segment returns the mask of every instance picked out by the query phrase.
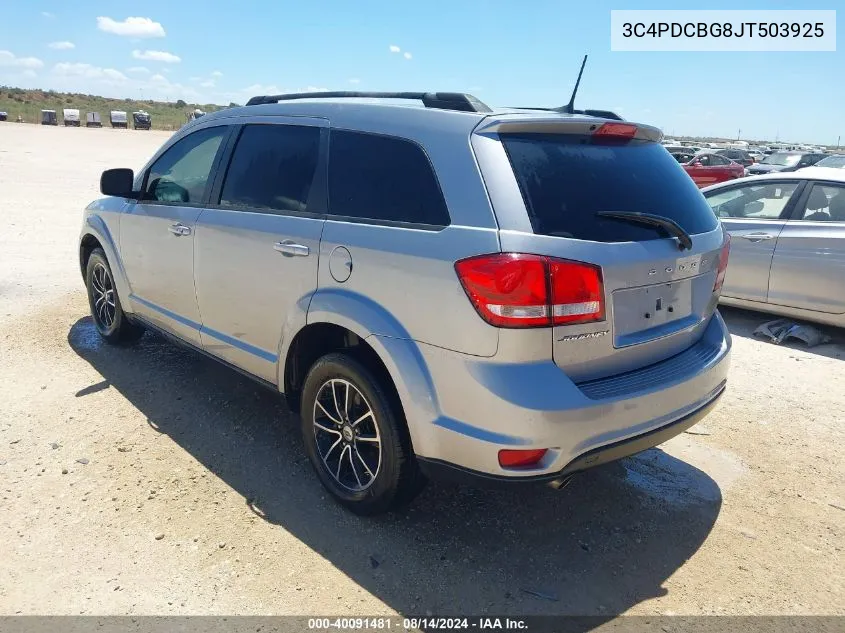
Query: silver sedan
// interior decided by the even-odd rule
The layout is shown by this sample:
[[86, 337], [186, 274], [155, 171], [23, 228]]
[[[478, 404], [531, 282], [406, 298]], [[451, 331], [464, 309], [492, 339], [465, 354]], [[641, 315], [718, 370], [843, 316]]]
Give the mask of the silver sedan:
[[707, 187], [701, 191], [732, 238], [731, 251], [721, 303], [845, 328], [845, 170], [820, 167], [811, 167], [790, 173], [777, 173], [749, 177]]

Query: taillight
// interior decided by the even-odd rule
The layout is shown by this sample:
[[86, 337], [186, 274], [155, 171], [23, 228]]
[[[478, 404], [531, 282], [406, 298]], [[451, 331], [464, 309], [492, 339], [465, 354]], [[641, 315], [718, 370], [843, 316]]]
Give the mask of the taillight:
[[605, 319], [604, 294], [600, 268], [595, 265], [528, 254], [498, 253], [461, 260], [455, 264], [457, 274], [470, 300], [482, 318], [493, 326], [514, 328], [527, 327], [542, 327], [599, 321]]
[[726, 269], [728, 264], [731, 238], [729, 233], [725, 233], [725, 240], [719, 254], [717, 274], [713, 290], [714, 293], [719, 293], [723, 285], [726, 273]]
[[499, 451], [498, 456], [499, 465], [505, 468], [523, 468], [533, 466], [539, 463], [546, 454], [548, 449], [526, 449], [522, 450], [504, 449]]

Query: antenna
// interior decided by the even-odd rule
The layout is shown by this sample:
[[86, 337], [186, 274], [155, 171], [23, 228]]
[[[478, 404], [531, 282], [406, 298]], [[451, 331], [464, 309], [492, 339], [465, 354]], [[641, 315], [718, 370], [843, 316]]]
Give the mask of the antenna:
[[560, 112], [572, 114], [574, 111], [574, 103], [584, 69], [587, 59], [587, 55], [585, 55], [582, 62], [574, 88], [569, 101], [568, 104], [556, 109]]

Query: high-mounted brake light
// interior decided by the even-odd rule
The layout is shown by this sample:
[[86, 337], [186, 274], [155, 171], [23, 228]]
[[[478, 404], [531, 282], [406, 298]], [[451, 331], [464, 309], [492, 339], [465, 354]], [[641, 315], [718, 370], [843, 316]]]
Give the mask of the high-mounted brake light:
[[603, 285], [600, 268], [591, 264], [551, 258], [537, 255], [513, 253], [498, 253], [461, 260], [455, 264], [457, 274], [469, 298], [481, 317], [491, 325], [510, 328], [543, 327], [600, 321], [605, 317]]
[[629, 123], [606, 122], [599, 127], [593, 134], [594, 137], [617, 138], [631, 139], [635, 137], [637, 132], [637, 126]]
[[717, 274], [713, 290], [714, 293], [718, 293], [721, 291], [725, 278], [729, 257], [731, 239], [729, 233], [725, 233], [725, 240], [719, 254]]

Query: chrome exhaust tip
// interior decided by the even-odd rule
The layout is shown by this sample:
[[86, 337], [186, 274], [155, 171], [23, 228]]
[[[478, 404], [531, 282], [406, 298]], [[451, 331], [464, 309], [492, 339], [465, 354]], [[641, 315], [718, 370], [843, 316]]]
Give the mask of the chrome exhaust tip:
[[565, 477], [564, 477], [547, 482], [547, 485], [551, 488], [555, 490], [561, 490], [567, 486], [570, 482], [573, 479], [574, 475], [570, 475]]

